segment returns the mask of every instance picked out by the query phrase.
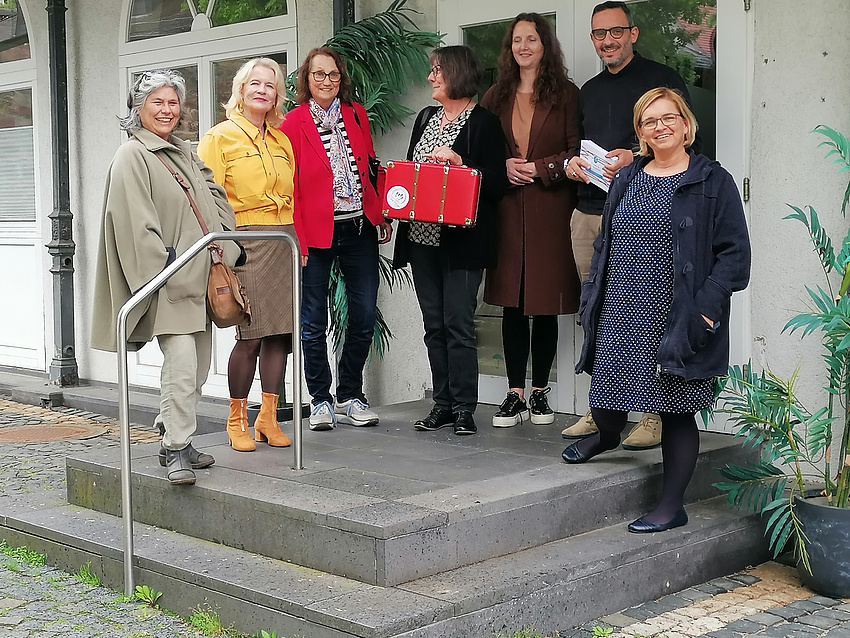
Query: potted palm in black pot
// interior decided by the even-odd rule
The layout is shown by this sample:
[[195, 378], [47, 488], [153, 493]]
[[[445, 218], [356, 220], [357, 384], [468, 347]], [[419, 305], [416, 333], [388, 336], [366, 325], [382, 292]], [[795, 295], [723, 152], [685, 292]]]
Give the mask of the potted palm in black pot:
[[[720, 470], [724, 480], [715, 486], [727, 492], [729, 505], [759, 512], [766, 520], [766, 536], [775, 557], [792, 542], [802, 582], [814, 591], [832, 597], [850, 597], [850, 455], [850, 321], [850, 228], [843, 235], [838, 253], [828, 232], [822, 227], [815, 208], [790, 206], [793, 212], [785, 218], [797, 220], [806, 227], [825, 275], [825, 286], [806, 287], [811, 309], [790, 319], [783, 330], [805, 337], [819, 335], [823, 349], [822, 357], [826, 379], [824, 403], [811, 407], [804, 405], [797, 393], [798, 370], [787, 380], [768, 371], [754, 372], [749, 366], [731, 368], [721, 390], [719, 411], [726, 413], [737, 426], [737, 435], [744, 438], [744, 445], [760, 448], [760, 460], [743, 465], [728, 465]], [[826, 138], [820, 145], [829, 148], [827, 156], [840, 165], [840, 172], [850, 170], [850, 143], [845, 136], [828, 127], [819, 125], [814, 131]], [[846, 217], [850, 188], [847, 184], [841, 214]]]

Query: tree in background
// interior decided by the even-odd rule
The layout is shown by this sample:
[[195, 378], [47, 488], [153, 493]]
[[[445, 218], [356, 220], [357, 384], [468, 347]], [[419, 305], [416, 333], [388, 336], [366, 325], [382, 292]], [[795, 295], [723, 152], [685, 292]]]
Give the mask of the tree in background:
[[688, 85], [698, 85], [698, 74], [695, 69], [693, 57], [681, 50], [694, 43], [699, 35], [699, 30], [688, 30], [681, 25], [681, 21], [696, 25], [704, 25], [712, 29], [715, 22], [715, 15], [706, 8], [716, 6], [716, 0], [653, 0], [629, 5], [632, 17], [640, 32], [637, 48], [643, 56], [666, 64], [678, 71]]

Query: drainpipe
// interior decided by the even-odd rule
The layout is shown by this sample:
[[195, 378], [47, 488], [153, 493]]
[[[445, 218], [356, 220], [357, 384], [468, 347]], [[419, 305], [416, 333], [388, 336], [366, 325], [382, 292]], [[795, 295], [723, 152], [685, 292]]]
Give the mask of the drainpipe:
[[354, 0], [333, 0], [333, 29], [335, 33], [342, 27], [355, 21], [355, 5]]
[[69, 143], [67, 91], [67, 56], [65, 26], [65, 16], [66, 8], [64, 0], [47, 0], [51, 115], [52, 127], [53, 210], [49, 216], [51, 223], [51, 242], [47, 244], [48, 252], [52, 257], [53, 299], [54, 354], [49, 370], [51, 383], [62, 386], [75, 386], [79, 383], [77, 362], [75, 356], [74, 325], [74, 285], [73, 278], [75, 245], [72, 234], [73, 215], [70, 210]]

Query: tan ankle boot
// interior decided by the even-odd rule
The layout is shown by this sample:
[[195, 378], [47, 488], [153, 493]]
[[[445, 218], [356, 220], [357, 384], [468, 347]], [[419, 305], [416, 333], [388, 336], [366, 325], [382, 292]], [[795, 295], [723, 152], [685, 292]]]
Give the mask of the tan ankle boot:
[[278, 395], [262, 392], [262, 404], [254, 425], [255, 431], [255, 441], [260, 442], [267, 441], [270, 446], [279, 447], [286, 447], [291, 445], [290, 438], [281, 431], [278, 425], [276, 416], [277, 412]]
[[255, 443], [251, 436], [248, 428], [247, 415], [247, 398], [238, 399], [230, 398], [230, 413], [227, 422], [227, 431], [230, 445], [234, 450], [247, 452], [255, 450]]

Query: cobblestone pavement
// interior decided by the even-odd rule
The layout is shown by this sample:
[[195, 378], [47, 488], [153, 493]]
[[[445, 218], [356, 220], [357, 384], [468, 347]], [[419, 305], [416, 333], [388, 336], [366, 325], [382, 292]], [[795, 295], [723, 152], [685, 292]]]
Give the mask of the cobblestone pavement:
[[774, 562], [769, 562], [743, 572], [720, 578], [602, 618], [561, 634], [568, 638], [592, 638], [595, 628], [612, 629], [607, 638], [696, 638], [850, 638], [850, 601], [834, 599], [816, 595], [801, 586], [796, 569]]
[[[850, 601], [819, 597], [801, 586], [795, 570], [772, 561], [729, 577], [717, 579], [552, 635], [567, 638], [591, 638], [610, 629], [609, 638], [850, 638]], [[119, 592], [85, 584], [76, 576], [45, 566], [34, 566], [0, 553], [0, 638], [63, 636], [69, 638], [166, 638], [193, 637], [202, 635], [185, 621], [141, 603], [124, 601]], [[66, 424], [96, 426], [98, 435], [93, 438], [29, 443], [0, 443], [0, 498], [9, 502], [56, 502], [65, 500], [65, 454], [120, 444], [114, 419], [69, 408], [48, 409], [0, 400], [0, 435], [4, 428]], [[157, 440], [158, 434], [153, 427], [133, 426], [130, 440], [145, 442]]]

